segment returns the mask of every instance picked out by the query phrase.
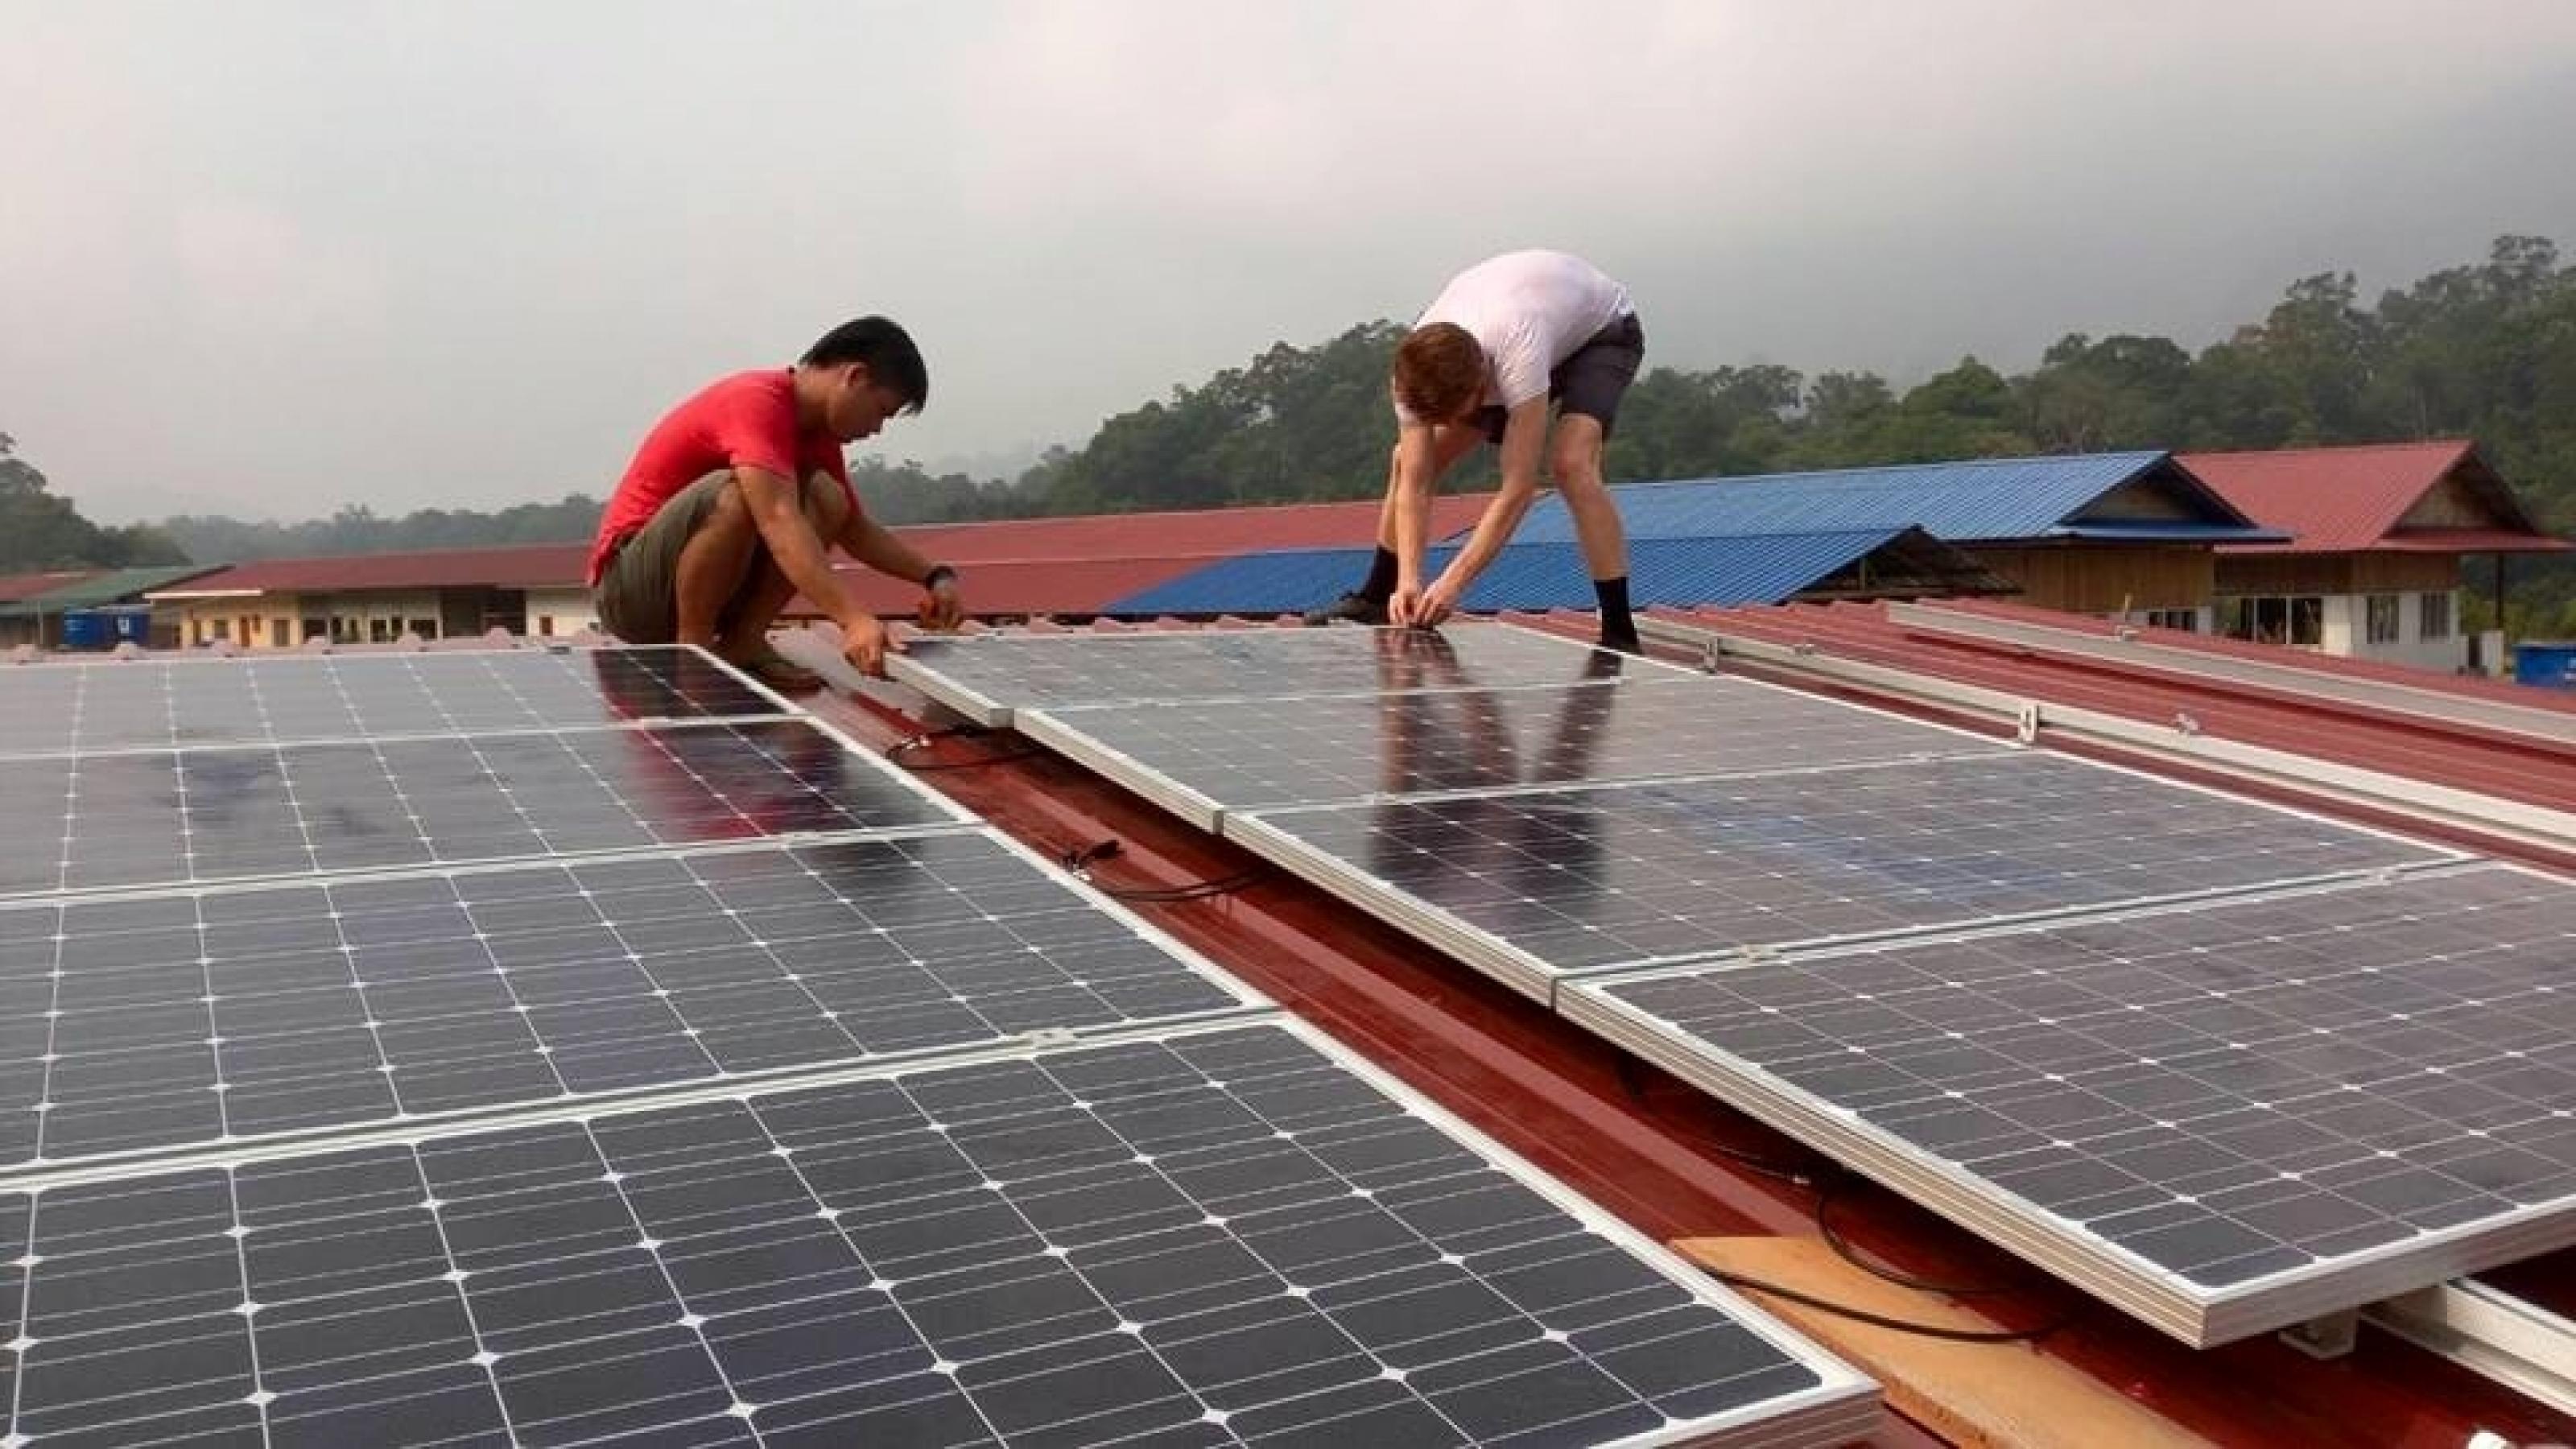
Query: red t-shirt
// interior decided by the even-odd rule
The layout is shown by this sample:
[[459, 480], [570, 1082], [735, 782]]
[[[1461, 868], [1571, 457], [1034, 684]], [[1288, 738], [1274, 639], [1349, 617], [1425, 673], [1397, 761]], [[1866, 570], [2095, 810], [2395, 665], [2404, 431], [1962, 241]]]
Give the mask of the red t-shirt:
[[647, 524], [665, 503], [703, 476], [735, 468], [754, 467], [798, 482], [820, 470], [838, 481], [848, 496], [855, 517], [861, 509], [837, 439], [824, 431], [804, 432], [798, 428], [792, 372], [785, 368], [739, 373], [713, 383], [675, 408], [646, 437], [606, 506], [588, 562], [588, 584], [596, 586], [614, 544]]

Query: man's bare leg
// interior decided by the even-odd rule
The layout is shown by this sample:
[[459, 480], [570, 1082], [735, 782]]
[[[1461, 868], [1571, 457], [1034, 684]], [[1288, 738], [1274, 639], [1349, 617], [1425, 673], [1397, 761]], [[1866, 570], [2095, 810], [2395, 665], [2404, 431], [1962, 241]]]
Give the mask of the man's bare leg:
[[1600, 421], [1587, 415], [1567, 414], [1558, 420], [1550, 445], [1550, 470], [1571, 517], [1600, 606], [1602, 644], [1636, 653], [1640, 650], [1628, 596], [1629, 570], [1623, 523], [1607, 489], [1602, 466], [1605, 434]]
[[[771, 667], [767, 634], [779, 612], [795, 594], [795, 588], [764, 548], [758, 550], [747, 574], [723, 616], [717, 651], [727, 659], [747, 667]], [[802, 500], [804, 517], [827, 548], [846, 528], [850, 515], [849, 503], [835, 480], [807, 481]]]

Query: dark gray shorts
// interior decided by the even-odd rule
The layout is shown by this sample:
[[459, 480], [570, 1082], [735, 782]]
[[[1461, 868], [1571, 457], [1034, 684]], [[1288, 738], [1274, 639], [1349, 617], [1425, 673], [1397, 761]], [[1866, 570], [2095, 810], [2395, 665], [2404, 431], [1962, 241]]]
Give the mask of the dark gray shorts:
[[[1559, 416], [1582, 415], [1598, 420], [1606, 438], [1614, 426], [1619, 403], [1641, 368], [1644, 352], [1643, 327], [1633, 311], [1610, 323], [1551, 370], [1549, 394]], [[1509, 413], [1502, 406], [1491, 406], [1479, 410], [1475, 421], [1490, 443], [1501, 445]]]
[[[704, 476], [668, 500], [647, 523], [615, 545], [594, 592], [594, 607], [608, 633], [629, 644], [662, 644], [676, 641], [676, 572], [681, 553], [734, 476], [729, 470]], [[801, 503], [809, 518], [817, 513], [816, 488], [838, 486], [820, 474], [808, 474], [802, 486]]]

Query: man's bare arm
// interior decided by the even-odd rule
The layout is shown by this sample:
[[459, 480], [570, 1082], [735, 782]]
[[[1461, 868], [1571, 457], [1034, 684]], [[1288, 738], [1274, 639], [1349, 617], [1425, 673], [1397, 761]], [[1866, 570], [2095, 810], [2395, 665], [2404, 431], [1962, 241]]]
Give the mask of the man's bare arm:
[[1446, 568], [1436, 587], [1451, 609], [1470, 583], [1488, 567], [1511, 537], [1539, 494], [1539, 467], [1548, 424], [1548, 402], [1543, 394], [1513, 408], [1508, 415], [1500, 455], [1500, 491], [1484, 512], [1465, 546]]
[[803, 595], [847, 631], [856, 612], [830, 566], [825, 545], [801, 509], [801, 489], [788, 479], [758, 467], [737, 467], [734, 476], [770, 559]]

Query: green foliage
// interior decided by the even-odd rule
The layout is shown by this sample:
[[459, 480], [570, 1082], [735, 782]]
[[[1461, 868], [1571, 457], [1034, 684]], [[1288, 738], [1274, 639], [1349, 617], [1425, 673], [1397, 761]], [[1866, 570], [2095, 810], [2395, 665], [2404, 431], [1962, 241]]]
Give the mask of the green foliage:
[[165, 534], [149, 527], [103, 528], [82, 517], [69, 500], [52, 493], [43, 473], [15, 453], [15, 440], [0, 432], [0, 572], [29, 572], [52, 569], [140, 567], [191, 562], [188, 556]]

